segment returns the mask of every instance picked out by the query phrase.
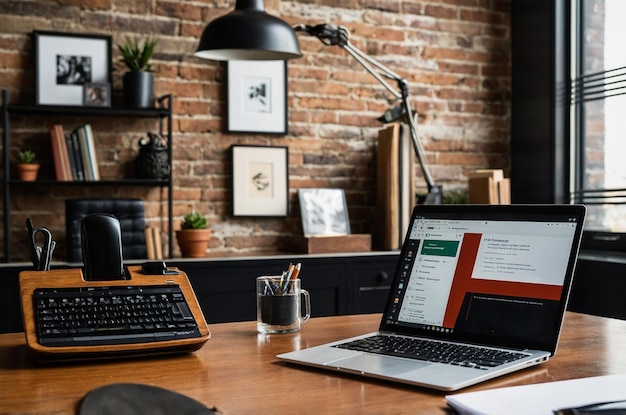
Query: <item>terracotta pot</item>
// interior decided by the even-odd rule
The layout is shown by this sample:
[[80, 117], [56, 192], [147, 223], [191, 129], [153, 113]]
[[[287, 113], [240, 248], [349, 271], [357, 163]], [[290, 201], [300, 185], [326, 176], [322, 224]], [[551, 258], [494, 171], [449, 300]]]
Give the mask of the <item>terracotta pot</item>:
[[37, 176], [40, 165], [36, 164], [23, 163], [17, 165], [17, 168], [20, 179], [24, 181], [35, 181]]
[[211, 234], [211, 230], [207, 229], [185, 229], [181, 230], [177, 230], [176, 233], [177, 240], [183, 257], [190, 258], [200, 258], [205, 256], [208, 246]]

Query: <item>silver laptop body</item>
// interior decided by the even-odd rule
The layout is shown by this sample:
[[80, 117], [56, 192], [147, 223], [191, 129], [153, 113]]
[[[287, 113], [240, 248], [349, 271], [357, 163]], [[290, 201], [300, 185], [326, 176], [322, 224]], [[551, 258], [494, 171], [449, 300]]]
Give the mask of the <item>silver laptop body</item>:
[[[378, 332], [278, 355], [284, 361], [447, 391], [452, 391], [545, 362], [555, 354], [580, 243], [586, 209], [579, 205], [419, 205], [414, 208], [409, 228], [400, 255]], [[516, 359], [496, 366], [458, 360], [447, 363], [403, 357], [407, 354], [393, 352], [391, 356], [361, 350], [351, 350], [338, 346], [375, 335], [396, 336], [394, 342], [408, 337], [488, 349], [504, 350], [516, 355]]]

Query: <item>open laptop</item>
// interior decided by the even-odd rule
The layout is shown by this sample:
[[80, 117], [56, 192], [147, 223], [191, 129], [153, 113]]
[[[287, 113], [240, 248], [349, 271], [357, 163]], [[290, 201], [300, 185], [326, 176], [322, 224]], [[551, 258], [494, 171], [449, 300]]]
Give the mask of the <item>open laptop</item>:
[[[452, 391], [544, 362], [555, 354], [578, 252], [586, 209], [579, 205], [421, 205], [414, 208], [378, 332], [278, 355], [284, 361], [389, 380], [447, 391]], [[404, 344], [408, 340], [424, 340], [430, 344], [417, 346], [414, 350]], [[454, 356], [443, 342], [462, 349], [463, 356]], [[444, 346], [446, 351], [428, 352], [433, 347], [439, 350]], [[406, 357], [410, 353], [418, 353], [418, 358]], [[483, 349], [476, 353], [476, 345]], [[387, 347], [387, 354], [379, 354]]]

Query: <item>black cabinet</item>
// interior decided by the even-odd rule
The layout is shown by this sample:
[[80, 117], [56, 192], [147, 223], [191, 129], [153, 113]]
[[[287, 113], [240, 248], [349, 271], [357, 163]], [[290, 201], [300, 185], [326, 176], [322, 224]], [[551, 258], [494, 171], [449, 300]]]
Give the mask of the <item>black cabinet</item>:
[[26, 182], [12, 178], [10, 160], [11, 138], [11, 117], [19, 115], [24, 117], [43, 116], [49, 119], [51, 125], [57, 122], [58, 117], [68, 116], [89, 119], [89, 117], [120, 118], [141, 118], [158, 120], [160, 134], [167, 138], [168, 159], [172, 162], [172, 95], [163, 96], [157, 100], [157, 107], [153, 108], [95, 107], [81, 106], [17, 105], [9, 104], [8, 93], [5, 89], [2, 94], [3, 130], [3, 156], [4, 166], [3, 183], [4, 197], [3, 201], [4, 233], [4, 262], [11, 262], [11, 199], [12, 191], [19, 188], [32, 192], [46, 191], [51, 187], [65, 186], [64, 187], [106, 186], [113, 187], [125, 186], [167, 187], [169, 257], [173, 257], [173, 185], [171, 176], [165, 179], [130, 179], [122, 178], [114, 180], [78, 181], [37, 180], [33, 182]]
[[[312, 315], [319, 316], [383, 312], [384, 307], [399, 253], [394, 251], [363, 254], [280, 256], [266, 258], [192, 259], [181, 259], [168, 261], [168, 265], [178, 267], [188, 275], [206, 319], [210, 323], [254, 320], [256, 316], [255, 281], [257, 276], [280, 274], [290, 262], [302, 262], [303, 266], [301, 275], [302, 287], [311, 293]], [[573, 283], [568, 310], [626, 320], [626, 302], [622, 299], [626, 288], [625, 268], [626, 258], [611, 260], [581, 255]], [[23, 331], [19, 293], [18, 276], [20, 271], [33, 268], [25, 264], [17, 265], [0, 264], [0, 333]], [[55, 268], [64, 268], [69, 265], [56, 264]], [[142, 261], [128, 261], [134, 265]]]
[[[277, 256], [261, 258], [195, 259], [180, 259], [168, 261], [169, 266], [177, 267], [187, 274], [208, 323], [256, 320], [255, 280], [258, 275], [279, 275], [291, 263], [302, 262], [301, 280], [303, 288], [309, 291], [311, 296], [311, 313], [313, 317], [349, 314], [382, 312], [399, 252], [373, 252], [364, 254]], [[5, 265], [0, 268], [0, 332], [14, 332], [23, 330], [19, 295], [18, 278], [20, 270], [31, 269], [33, 266]], [[142, 261], [128, 261], [129, 264], [138, 264]], [[67, 268], [56, 263], [55, 268]]]
[[351, 287], [353, 291], [352, 296], [354, 301], [353, 308], [354, 313], [370, 313], [381, 312], [385, 305], [392, 280], [397, 260], [397, 254], [391, 258], [381, 258], [375, 257], [369, 258], [365, 258], [352, 264], [352, 268], [351, 273], [353, 280]]

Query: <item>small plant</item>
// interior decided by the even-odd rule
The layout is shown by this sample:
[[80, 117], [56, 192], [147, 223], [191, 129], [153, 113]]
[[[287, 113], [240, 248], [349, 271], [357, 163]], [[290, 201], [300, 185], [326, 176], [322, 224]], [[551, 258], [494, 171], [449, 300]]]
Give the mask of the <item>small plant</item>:
[[125, 43], [117, 45], [118, 49], [122, 55], [122, 59], [123, 61], [130, 71], [139, 72], [152, 72], [151, 64], [149, 62], [153, 54], [154, 50], [158, 40], [153, 39], [148, 39], [142, 42], [135, 38], [136, 39], [127, 39]]
[[201, 215], [200, 213], [196, 212], [191, 212], [184, 216], [183, 221], [181, 225], [181, 229], [207, 229], [207, 222], [206, 218]]
[[469, 199], [468, 193], [466, 191], [458, 190], [451, 190], [443, 193], [443, 204], [467, 204]]
[[24, 151], [19, 151], [18, 156], [21, 165], [22, 164], [35, 164], [36, 162], [36, 153], [31, 150], [22, 150]]

